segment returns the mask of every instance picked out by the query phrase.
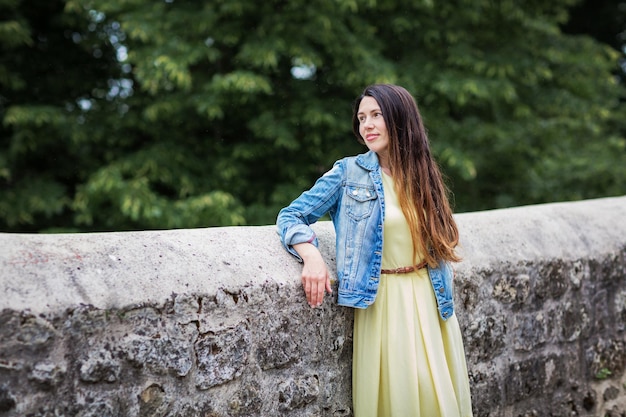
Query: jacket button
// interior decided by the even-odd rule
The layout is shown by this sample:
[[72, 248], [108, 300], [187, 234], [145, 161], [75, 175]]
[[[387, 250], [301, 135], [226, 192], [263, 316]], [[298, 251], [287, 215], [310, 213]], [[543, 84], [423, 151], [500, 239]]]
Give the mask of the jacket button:
[[439, 290], [440, 293], [444, 293], [444, 291], [445, 291], [443, 287], [440, 287]]

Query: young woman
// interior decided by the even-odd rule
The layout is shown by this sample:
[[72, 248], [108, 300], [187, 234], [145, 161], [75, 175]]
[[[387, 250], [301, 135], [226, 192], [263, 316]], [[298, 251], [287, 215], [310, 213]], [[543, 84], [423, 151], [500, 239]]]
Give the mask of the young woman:
[[353, 131], [359, 141], [369, 148], [368, 153], [341, 159], [308, 190], [280, 212], [277, 220], [278, 232], [286, 249], [303, 262], [302, 281], [308, 304], [314, 307], [321, 305], [325, 292], [331, 293], [329, 272], [317, 246], [316, 236], [309, 226], [328, 212], [336, 230], [338, 304], [355, 308], [353, 363], [353, 404], [355, 417], [463, 417], [472, 416], [469, 382], [461, 332], [454, 312], [451, 262], [460, 261], [454, 251], [458, 241], [458, 233], [441, 174], [431, 154], [427, 135], [416, 103], [410, 93], [400, 86], [379, 84], [367, 87], [354, 104]]

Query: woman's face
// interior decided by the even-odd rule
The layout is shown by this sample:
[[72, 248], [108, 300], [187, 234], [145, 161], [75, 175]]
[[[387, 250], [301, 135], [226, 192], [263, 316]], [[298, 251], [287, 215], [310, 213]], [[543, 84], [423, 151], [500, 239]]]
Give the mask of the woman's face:
[[369, 96], [365, 96], [361, 101], [358, 109], [357, 118], [359, 122], [359, 132], [367, 147], [378, 154], [380, 160], [382, 161], [387, 159], [389, 141], [389, 137], [386, 125], [379, 105], [373, 97]]

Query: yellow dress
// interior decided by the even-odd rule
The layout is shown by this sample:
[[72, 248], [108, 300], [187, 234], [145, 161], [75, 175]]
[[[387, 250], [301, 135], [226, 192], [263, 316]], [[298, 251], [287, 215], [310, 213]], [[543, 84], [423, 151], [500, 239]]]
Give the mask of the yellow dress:
[[[472, 415], [468, 373], [460, 328], [455, 314], [445, 322], [440, 318], [431, 284], [426, 269], [406, 274], [382, 274], [375, 303], [365, 309], [355, 309], [353, 364], [353, 404], [355, 417], [467, 417]], [[396, 197], [392, 178], [384, 174], [385, 215], [382, 269], [392, 269], [412, 264], [412, 247], [409, 229]]]

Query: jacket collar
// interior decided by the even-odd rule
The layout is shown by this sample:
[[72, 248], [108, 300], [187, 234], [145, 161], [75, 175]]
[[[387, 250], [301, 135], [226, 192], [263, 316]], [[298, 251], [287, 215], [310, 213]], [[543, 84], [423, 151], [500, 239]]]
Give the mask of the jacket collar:
[[372, 171], [379, 169], [379, 164], [378, 157], [376, 153], [372, 151], [368, 151], [367, 153], [359, 154], [356, 159], [356, 163], [360, 166], [367, 170]]

